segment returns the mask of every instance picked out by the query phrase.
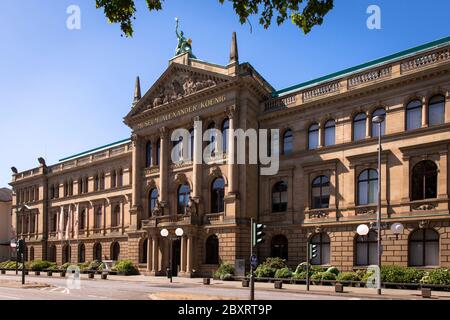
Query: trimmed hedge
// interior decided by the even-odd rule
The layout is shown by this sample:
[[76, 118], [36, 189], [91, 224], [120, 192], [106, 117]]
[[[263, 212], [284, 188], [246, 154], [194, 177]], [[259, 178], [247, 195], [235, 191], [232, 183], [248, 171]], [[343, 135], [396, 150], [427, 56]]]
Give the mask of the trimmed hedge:
[[231, 264], [227, 263], [221, 263], [219, 266], [219, 267], [214, 274], [214, 277], [219, 279], [222, 280], [231, 280], [235, 271], [233, 266]]
[[139, 270], [136, 267], [131, 260], [119, 260], [111, 269], [111, 271], [116, 271], [123, 275], [137, 275], [139, 274]]
[[293, 273], [292, 272], [289, 268], [285, 267], [286, 268], [278, 269], [275, 273], [275, 278], [284, 279], [291, 278]]

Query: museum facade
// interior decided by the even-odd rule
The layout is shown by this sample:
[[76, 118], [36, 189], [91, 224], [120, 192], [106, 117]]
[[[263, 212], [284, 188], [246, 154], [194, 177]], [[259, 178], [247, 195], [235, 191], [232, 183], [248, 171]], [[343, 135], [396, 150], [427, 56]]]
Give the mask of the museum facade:
[[[201, 276], [211, 273], [222, 262], [250, 261], [250, 218], [266, 224], [266, 241], [257, 248], [261, 260], [270, 256], [283, 257], [291, 267], [305, 261], [307, 242], [317, 244], [319, 253], [312, 264], [337, 266], [341, 270], [366, 267], [377, 262], [376, 230], [363, 237], [356, 233], [357, 225], [374, 223], [377, 209], [378, 171], [378, 124], [371, 122], [374, 115], [382, 116], [381, 191], [382, 218], [387, 227], [382, 230], [383, 264], [423, 267], [450, 267], [449, 159], [450, 137], [450, 37], [439, 40], [282, 90], [277, 91], [248, 63], [239, 63], [236, 37], [233, 33], [229, 63], [223, 66], [201, 61], [186, 51], [171, 59], [167, 69], [146, 93], [142, 96], [138, 77], [132, 107], [123, 120], [131, 128], [131, 138], [66, 158], [51, 166], [39, 157], [39, 167], [21, 172], [13, 167], [13, 224], [17, 237], [26, 239], [28, 260], [46, 259], [57, 263], [131, 259], [145, 274], [164, 275], [173, 252], [172, 268], [181, 276]], [[273, 175], [259, 175], [259, 164], [238, 164], [226, 158], [235, 155], [236, 143], [231, 132], [236, 129], [280, 129], [279, 171]], [[195, 159], [206, 144], [193, 132], [195, 122], [205, 129], [216, 129], [225, 137], [221, 142], [223, 153], [214, 154], [208, 163]], [[191, 133], [188, 156], [173, 162], [173, 153], [180, 141], [172, 141], [171, 133], [181, 127]], [[403, 233], [395, 237], [387, 226], [395, 222], [404, 224]], [[177, 228], [184, 229], [181, 237], [174, 236]], [[169, 230], [168, 238], [161, 235], [161, 229]]]

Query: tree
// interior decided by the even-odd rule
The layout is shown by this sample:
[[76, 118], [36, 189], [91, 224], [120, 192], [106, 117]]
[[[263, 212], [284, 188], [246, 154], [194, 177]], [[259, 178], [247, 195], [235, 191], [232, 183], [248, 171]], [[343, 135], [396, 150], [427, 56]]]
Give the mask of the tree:
[[[233, 7], [238, 17], [241, 24], [248, 22], [249, 17], [253, 15], [259, 16], [259, 22], [266, 30], [271, 24], [275, 15], [276, 17], [276, 23], [279, 25], [283, 23], [288, 19], [291, 19], [292, 23], [302, 29], [305, 34], [309, 33], [314, 26], [322, 24], [324, 17], [333, 7], [334, 0], [227, 0], [233, 3]], [[103, 8], [105, 15], [109, 22], [114, 23], [119, 23], [122, 31], [127, 37], [133, 37], [133, 25], [132, 20], [134, 20], [136, 11], [135, 0], [96, 0], [96, 9]], [[165, 0], [145, 0], [149, 11], [155, 11], [162, 10], [162, 2]], [[223, 5], [226, 0], [217, 0]]]

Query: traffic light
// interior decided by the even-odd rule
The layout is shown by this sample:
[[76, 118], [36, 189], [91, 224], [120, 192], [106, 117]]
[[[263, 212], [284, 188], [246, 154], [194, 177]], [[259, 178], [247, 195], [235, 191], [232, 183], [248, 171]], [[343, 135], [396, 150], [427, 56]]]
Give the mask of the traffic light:
[[24, 253], [25, 249], [25, 241], [23, 239], [19, 239], [17, 245], [17, 252], [19, 257], [22, 253]]
[[310, 260], [311, 260], [317, 257], [318, 253], [318, 249], [317, 244], [311, 244], [310, 247]]
[[267, 226], [263, 224], [253, 223], [252, 230], [252, 245], [255, 246], [264, 242], [265, 240], [264, 238], [265, 234], [263, 231], [266, 227]]

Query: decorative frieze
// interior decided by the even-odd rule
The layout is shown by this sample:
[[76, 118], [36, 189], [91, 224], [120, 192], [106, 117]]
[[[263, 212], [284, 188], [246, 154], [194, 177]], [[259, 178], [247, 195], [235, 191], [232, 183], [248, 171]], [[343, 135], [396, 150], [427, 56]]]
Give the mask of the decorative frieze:
[[448, 48], [435, 52], [426, 54], [410, 60], [406, 61], [401, 64], [401, 73], [416, 69], [421, 68], [425, 66], [444, 61], [450, 60], [450, 52]]
[[349, 79], [348, 82], [348, 87], [350, 88], [363, 84], [380, 79], [390, 76], [392, 72], [392, 68], [393, 67], [389, 66], [380, 69], [371, 71], [364, 73], [358, 75]]
[[340, 89], [339, 82], [333, 82], [335, 83], [326, 84], [307, 91], [303, 92], [303, 100], [304, 102], [322, 96], [337, 92], [339, 92]]

